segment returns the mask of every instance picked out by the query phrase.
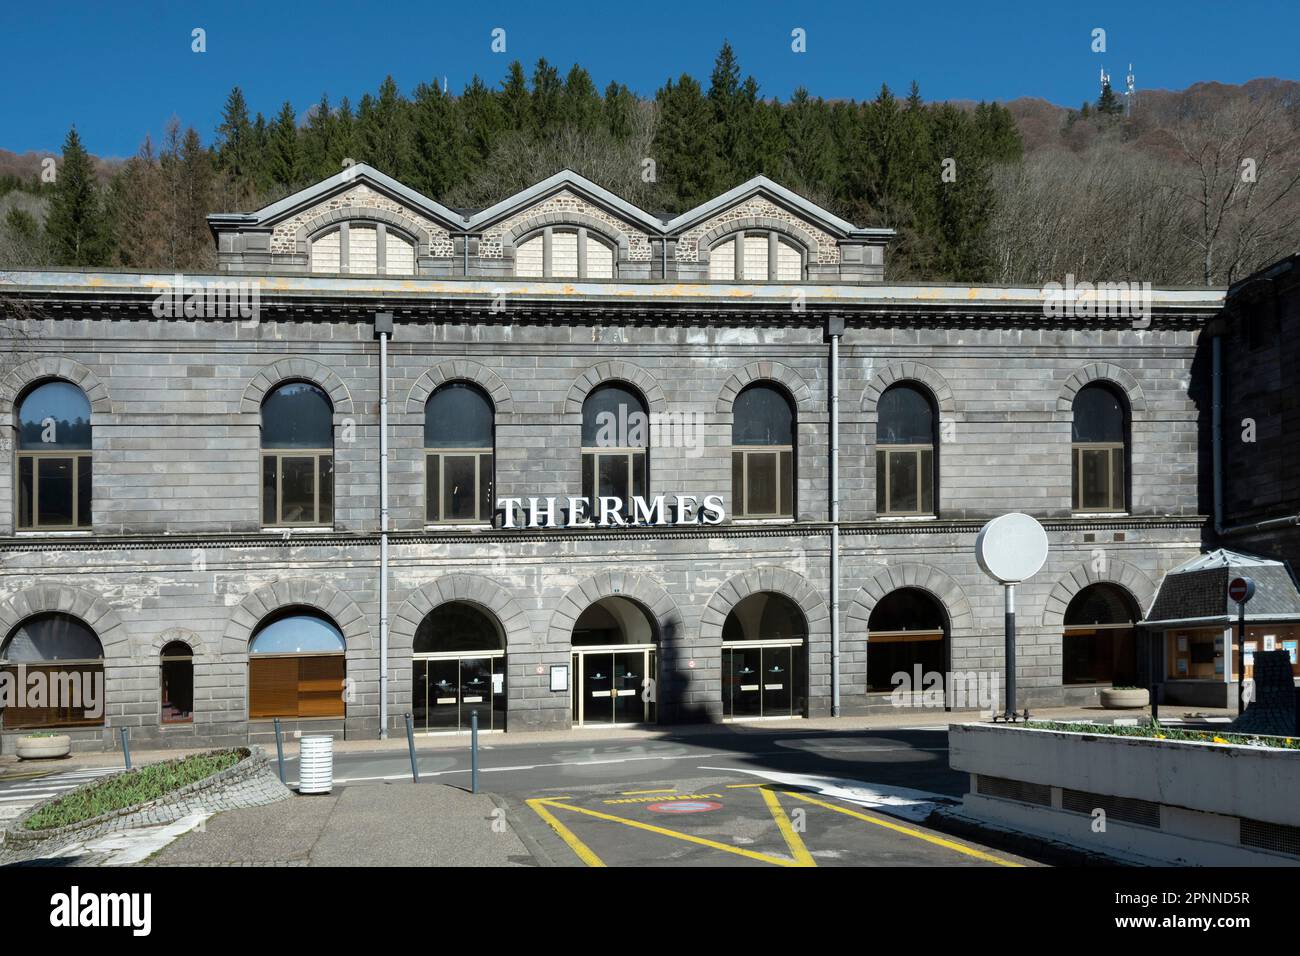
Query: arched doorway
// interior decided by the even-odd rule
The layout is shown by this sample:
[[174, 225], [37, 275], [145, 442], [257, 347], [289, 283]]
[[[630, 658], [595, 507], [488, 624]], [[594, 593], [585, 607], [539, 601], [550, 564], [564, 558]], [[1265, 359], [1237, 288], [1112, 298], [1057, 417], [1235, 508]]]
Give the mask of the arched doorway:
[[1136, 623], [1139, 613], [1134, 602], [1125, 590], [1113, 584], [1099, 583], [1084, 588], [1075, 595], [1065, 611], [1062, 645], [1062, 684], [1067, 685], [1104, 684], [1113, 685], [1135, 685], [1138, 681], [1138, 646]]
[[250, 720], [281, 718], [342, 718], [346, 716], [345, 682], [346, 678], [346, 645], [343, 633], [331, 618], [307, 608], [288, 608], [269, 615], [252, 635], [249, 647], [248, 676], [248, 711]]
[[652, 723], [656, 720], [657, 630], [651, 616], [637, 603], [624, 597], [610, 596], [593, 603], [577, 619], [572, 634], [572, 716], [574, 726]]
[[807, 625], [802, 611], [792, 600], [780, 594], [761, 592], [746, 597], [733, 607], [724, 623], [722, 635], [723, 719], [789, 718], [806, 714], [806, 659]]
[[506, 721], [505, 642], [503, 630], [493, 614], [471, 603], [458, 601], [444, 604], [431, 611], [419, 625], [413, 642], [412, 683], [412, 712], [415, 728], [423, 732], [456, 732], [470, 729], [473, 714], [478, 714], [478, 726], [481, 731], [504, 730]]
[[[913, 587], [904, 587], [891, 592], [881, 599], [873, 609], [868, 620], [867, 689], [871, 692], [893, 692], [900, 687], [909, 687], [919, 694], [927, 684], [927, 674], [941, 674], [939, 687], [947, 686], [949, 625], [947, 614], [941, 603], [927, 591]], [[906, 682], [900, 682], [896, 677], [900, 674], [906, 675]]]

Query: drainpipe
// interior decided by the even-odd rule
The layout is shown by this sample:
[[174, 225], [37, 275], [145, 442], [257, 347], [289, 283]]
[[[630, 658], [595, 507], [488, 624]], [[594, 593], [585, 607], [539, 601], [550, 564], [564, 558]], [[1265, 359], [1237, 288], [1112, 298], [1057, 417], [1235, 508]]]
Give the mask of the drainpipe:
[[1213, 519], [1216, 536], [1220, 536], [1224, 533], [1223, 520], [1223, 477], [1222, 454], [1222, 413], [1223, 407], [1222, 384], [1222, 337], [1217, 335], [1211, 340], [1212, 354], [1212, 462], [1213, 488]]
[[380, 609], [379, 672], [379, 697], [380, 740], [388, 739], [388, 655], [389, 633], [388, 606], [389, 559], [388, 550], [389, 509], [388, 488], [388, 339], [394, 328], [393, 313], [375, 313], [375, 331], [379, 341], [380, 480], [380, 571], [379, 594]]
[[839, 481], [838, 462], [839, 440], [839, 342], [845, 325], [841, 317], [828, 317], [826, 328], [830, 343], [829, 364], [830, 432], [829, 439], [831, 548], [830, 553], [830, 590], [832, 689], [832, 717], [838, 717], [841, 713], [840, 680], [840, 625], [839, 602], [840, 579], [839, 566]]

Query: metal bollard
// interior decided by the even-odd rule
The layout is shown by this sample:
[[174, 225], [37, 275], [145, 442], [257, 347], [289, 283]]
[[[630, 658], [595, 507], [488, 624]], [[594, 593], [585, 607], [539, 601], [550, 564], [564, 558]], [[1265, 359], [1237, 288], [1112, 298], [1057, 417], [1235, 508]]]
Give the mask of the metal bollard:
[[274, 720], [274, 727], [276, 739], [279, 778], [281, 783], [285, 783], [285, 774], [283, 744], [280, 720], [277, 716]]
[[404, 715], [405, 719], [406, 731], [413, 783], [419, 783], [419, 775], [414, 742], [412, 713], [408, 712]]
[[122, 726], [119, 731], [124, 758], [125, 768], [129, 772], [132, 768], [129, 746], [128, 728]]
[[476, 710], [471, 713], [471, 794], [477, 794], [478, 790], [478, 714]]

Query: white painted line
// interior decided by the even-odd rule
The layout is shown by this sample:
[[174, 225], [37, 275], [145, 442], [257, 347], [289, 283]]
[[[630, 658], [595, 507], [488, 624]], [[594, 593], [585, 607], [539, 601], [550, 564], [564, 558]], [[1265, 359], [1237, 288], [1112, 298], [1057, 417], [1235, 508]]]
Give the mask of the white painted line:
[[0, 797], [0, 802], [6, 802], [27, 801], [36, 802], [47, 797], [56, 795], [59, 791], [49, 791], [47, 792], [42, 792], [26, 794], [20, 796], [4, 797]]
[[783, 785], [813, 789], [825, 796], [835, 797], [862, 806], [883, 811], [895, 816], [921, 823], [938, 807], [958, 803], [957, 798], [927, 791], [867, 783], [851, 779], [791, 773], [781, 773], [740, 768], [699, 767], [704, 770], [745, 773]]

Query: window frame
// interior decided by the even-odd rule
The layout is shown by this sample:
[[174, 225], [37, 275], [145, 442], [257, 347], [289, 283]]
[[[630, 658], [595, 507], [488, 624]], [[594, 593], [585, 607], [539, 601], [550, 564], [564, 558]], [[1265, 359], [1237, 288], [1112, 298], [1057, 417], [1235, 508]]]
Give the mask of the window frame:
[[[335, 491], [333, 449], [318, 449], [295, 448], [291, 449], [261, 449], [262, 470], [260, 479], [262, 520], [263, 527], [272, 528], [333, 528]], [[311, 459], [313, 463], [312, 475], [313, 495], [313, 520], [292, 522], [284, 520], [283, 495], [284, 469], [282, 460], [286, 458], [296, 458]], [[266, 461], [271, 458], [276, 459], [276, 473], [275, 520], [268, 522], [265, 510], [266, 476]], [[331, 510], [328, 521], [321, 520], [321, 464], [324, 459], [329, 460]]]
[[[495, 460], [495, 447], [437, 448], [426, 447], [424, 451], [425, 461], [425, 485], [424, 504], [426, 526], [478, 524], [486, 525], [491, 523], [495, 510], [491, 490], [494, 484]], [[430, 493], [433, 473], [432, 462], [438, 460], [438, 484], [436, 501], [441, 515], [444, 498], [447, 469], [443, 465], [444, 458], [473, 457], [475, 472], [474, 490], [475, 512], [474, 517], [436, 518], [430, 513]], [[486, 480], [487, 496], [486, 504], [487, 514], [480, 513], [485, 505], [483, 467], [483, 456], [490, 458]]]
[[[879, 517], [933, 517], [938, 515], [935, 505], [935, 444], [905, 443], [901, 444], [877, 443], [876, 448], [876, 467], [877, 511]], [[903, 510], [893, 507], [893, 470], [890, 456], [894, 454], [907, 454], [913, 457], [916, 474], [916, 485], [915, 489], [917, 508], [913, 510]], [[931, 509], [924, 508], [927, 476], [929, 480]], [[924, 455], [928, 451], [930, 455], [930, 468], [923, 467]], [[884, 509], [878, 507], [883, 493]]]
[[[402, 278], [420, 275], [419, 263], [420, 253], [418, 239], [403, 229], [389, 224], [383, 220], [363, 217], [355, 217], [331, 224], [312, 234], [307, 241], [308, 275], [355, 275], [381, 278], [386, 277]], [[349, 266], [350, 231], [353, 225], [376, 229], [376, 272], [352, 272]], [[318, 272], [314, 269], [313, 250], [316, 242], [335, 231], [340, 233], [339, 260], [339, 269], [338, 273]], [[413, 247], [414, 270], [409, 273], [390, 273], [387, 269], [387, 235], [389, 230]]]
[[[743, 519], [794, 519], [796, 509], [795, 496], [797, 465], [794, 455], [794, 445], [732, 445], [733, 517]], [[750, 510], [749, 505], [750, 492], [749, 461], [751, 455], [773, 455], [775, 459], [775, 484], [776, 510], [772, 512], [759, 512]], [[782, 463], [785, 454], [790, 456], [789, 492], [791, 507], [788, 513], [782, 509], [785, 485]], [[736, 455], [741, 456], [740, 487], [741, 493], [739, 502], [735, 501], [734, 489], [736, 482]]]
[[[1072, 464], [1072, 514], [1127, 514], [1128, 458], [1128, 441], [1120, 442], [1071, 442]], [[1085, 507], [1083, 503], [1083, 486], [1084, 470], [1082, 466], [1084, 453], [1107, 452], [1107, 492], [1105, 505], [1094, 507]], [[1119, 489], [1116, 488], [1115, 472], [1117, 454], [1121, 471]]]
[[[77, 616], [57, 611], [40, 611], [23, 617], [0, 642], [0, 672], [11, 672], [13, 681], [17, 685], [17, 668], [22, 667], [28, 676], [37, 671], [61, 670], [66, 671], [75, 670], [85, 675], [99, 674], [103, 683], [104, 699], [100, 701], [101, 713], [97, 719], [85, 719], [83, 694], [83, 719], [56, 719], [52, 722], [36, 723], [31, 722], [11, 723], [11, 713], [33, 710], [55, 710], [70, 714], [73, 708], [46, 707], [42, 708], [13, 707], [0, 709], [0, 730], [7, 732], [16, 730], [39, 731], [62, 728], [90, 728], [107, 726], [107, 694], [108, 688], [104, 666], [106, 660], [102, 638], [91, 626]], [[50, 615], [60, 615], [71, 618], [93, 635], [100, 647], [100, 655], [96, 658], [62, 658], [51, 660], [10, 662], [8, 652], [16, 632], [33, 620]]]
[[[15, 530], [22, 532], [63, 531], [91, 531], [93, 527], [93, 514], [94, 508], [93, 493], [94, 481], [93, 450], [60, 450], [42, 451], [18, 450], [15, 457], [14, 488]], [[73, 519], [71, 523], [47, 524], [40, 521], [40, 461], [47, 459], [70, 459], [72, 463], [71, 472], [71, 510]], [[26, 462], [30, 462], [32, 470], [32, 493], [30, 503], [31, 522], [24, 521], [21, 473]], [[81, 468], [79, 463], [83, 460], [87, 461], [90, 474], [91, 490], [89, 505], [90, 514], [82, 516], [80, 500]]]
[[[714, 279], [710, 274], [709, 281], [720, 282], [802, 282], [807, 280], [810, 255], [807, 247], [801, 242], [778, 229], [742, 228], [721, 235], [709, 245], [710, 265], [714, 250], [729, 242], [734, 242], [732, 253], [734, 257], [733, 274], [732, 279]], [[767, 239], [767, 276], [763, 279], [744, 278], [744, 238], [762, 237]], [[779, 279], [779, 246], [782, 242], [798, 252], [800, 260], [798, 279]]]
[[[599, 231], [583, 225], [567, 223], [558, 223], [553, 225], [548, 225], [526, 232], [513, 242], [515, 253], [512, 263], [512, 275], [517, 278], [534, 279], [567, 279], [581, 281], [588, 280], [587, 243], [593, 241], [607, 248], [611, 254], [612, 276], [600, 277], [594, 281], [614, 281], [618, 279], [620, 271], [619, 247], [617, 242]], [[576, 258], [578, 271], [576, 276], [556, 276], [553, 270], [553, 239], [556, 232], [577, 234]], [[523, 245], [540, 237], [543, 243], [542, 276], [526, 276], [519, 273], [517, 251]]]

